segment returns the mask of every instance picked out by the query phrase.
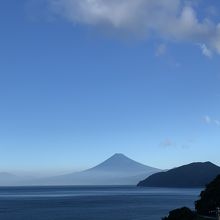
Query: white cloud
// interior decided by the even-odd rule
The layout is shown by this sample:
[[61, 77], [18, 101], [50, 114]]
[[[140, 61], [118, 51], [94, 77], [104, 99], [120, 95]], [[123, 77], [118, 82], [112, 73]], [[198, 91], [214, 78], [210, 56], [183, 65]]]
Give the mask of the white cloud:
[[205, 44], [201, 44], [199, 45], [202, 51], [202, 54], [207, 57], [210, 58], [212, 58], [213, 53], [212, 52], [210, 49], [209, 50]]
[[218, 120], [214, 120], [214, 123], [218, 126], [220, 126], [220, 121]]
[[210, 116], [204, 116], [203, 119], [206, 124], [210, 124], [211, 123], [211, 119]]
[[101, 28], [106, 27], [110, 28], [115, 31], [123, 31], [135, 34], [139, 33], [152, 34], [156, 34], [163, 38], [170, 40], [191, 42], [192, 43], [202, 45], [202, 51], [204, 55], [210, 57], [213, 52], [220, 54], [220, 24], [217, 24], [205, 17], [203, 19], [199, 19], [196, 12], [196, 7], [192, 0], [185, 1], [183, 0], [48, 0], [52, 9], [55, 13], [64, 17], [75, 24], [79, 23], [82, 24]]
[[163, 140], [160, 144], [160, 146], [165, 147], [169, 147], [176, 146], [176, 144], [170, 139], [167, 139]]
[[161, 56], [165, 55], [167, 51], [167, 47], [166, 44], [159, 44], [156, 49], [155, 54], [157, 56]]
[[203, 120], [206, 124], [212, 124], [218, 126], [220, 126], [220, 120], [216, 119], [213, 119], [209, 116], [205, 116], [204, 115]]
[[181, 144], [175, 143], [172, 139], [166, 138], [168, 139], [164, 139], [160, 144], [161, 147], [166, 148], [172, 148], [187, 149], [191, 148], [195, 141], [191, 139], [186, 141], [183, 141], [185, 142]]

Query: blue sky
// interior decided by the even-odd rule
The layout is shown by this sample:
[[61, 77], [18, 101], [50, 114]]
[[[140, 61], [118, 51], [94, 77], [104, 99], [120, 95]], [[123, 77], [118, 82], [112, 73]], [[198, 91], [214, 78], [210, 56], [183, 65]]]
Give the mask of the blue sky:
[[115, 153], [120, 152], [140, 162], [160, 168], [169, 168], [194, 161], [211, 161], [219, 165], [220, 141], [220, 29], [219, 1], [190, 1], [168, 0], [166, 4], [162, 1], [142, 0], [135, 3], [130, 0], [114, 0], [110, 1], [102, 0], [84, 1], [72, 0], [19, 0], [3, 0], [0, 4], [0, 102], [0, 170], [17, 173], [52, 174], [80, 170], [95, 165]]

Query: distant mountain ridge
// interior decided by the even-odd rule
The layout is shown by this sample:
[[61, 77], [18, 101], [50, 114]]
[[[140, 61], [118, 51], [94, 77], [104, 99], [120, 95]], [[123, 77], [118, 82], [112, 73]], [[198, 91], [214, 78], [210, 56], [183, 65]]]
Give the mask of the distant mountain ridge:
[[193, 163], [172, 169], [165, 172], [159, 172], [152, 175], [148, 177], [144, 180], [140, 182], [139, 182], [138, 186], [145, 187], [180, 187], [178, 188], [185, 187], [203, 187], [216, 177], [216, 176], [220, 174], [220, 167], [210, 162], [201, 163], [199, 162], [197, 163]]
[[96, 166], [81, 172], [77, 172], [64, 175], [56, 176], [45, 178], [30, 178], [20, 177], [12, 174], [6, 173], [0, 173], [0, 186], [4, 186], [37, 185], [135, 185], [142, 179], [154, 173], [162, 171], [156, 168], [144, 165], [129, 158], [122, 154], [118, 153], [112, 156], [108, 159]]
[[0, 172], [0, 186], [14, 185], [16, 183], [22, 179], [22, 178], [10, 173], [4, 172]]

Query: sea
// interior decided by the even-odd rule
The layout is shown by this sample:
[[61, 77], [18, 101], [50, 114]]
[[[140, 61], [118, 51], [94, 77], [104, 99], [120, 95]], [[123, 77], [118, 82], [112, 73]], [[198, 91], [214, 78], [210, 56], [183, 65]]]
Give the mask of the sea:
[[194, 206], [194, 201], [198, 199], [201, 189], [186, 189], [150, 188], [140, 188], [133, 186], [61, 186], [57, 187], [54, 186], [48, 187], [0, 187], [0, 220], [159, 220], [168, 214], [170, 210], [185, 206], [193, 208]]

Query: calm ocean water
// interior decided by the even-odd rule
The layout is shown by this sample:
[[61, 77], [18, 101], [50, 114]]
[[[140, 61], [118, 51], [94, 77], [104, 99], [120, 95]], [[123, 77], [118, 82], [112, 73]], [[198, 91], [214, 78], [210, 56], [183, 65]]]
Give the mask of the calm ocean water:
[[197, 199], [201, 189], [174, 189], [152, 188], [122, 187], [100, 187], [95, 187], [0, 187], [0, 219], [3, 220], [159, 220], [171, 210], [179, 207], [186, 206], [193, 207], [195, 199]]

